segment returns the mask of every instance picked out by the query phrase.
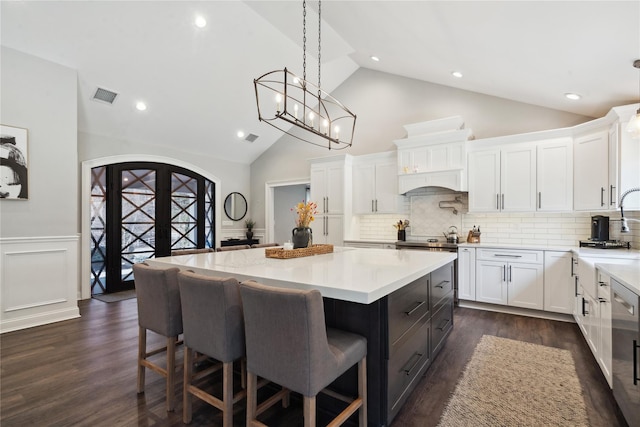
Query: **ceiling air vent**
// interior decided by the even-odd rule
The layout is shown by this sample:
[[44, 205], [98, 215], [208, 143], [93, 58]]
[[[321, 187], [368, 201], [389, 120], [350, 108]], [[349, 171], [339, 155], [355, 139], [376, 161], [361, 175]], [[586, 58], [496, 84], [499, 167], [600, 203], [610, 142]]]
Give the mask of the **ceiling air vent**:
[[259, 137], [256, 135], [251, 133], [246, 136], [245, 140], [251, 143], [252, 143]]
[[105, 102], [103, 103], [113, 104], [113, 103], [118, 95], [118, 94], [112, 91], [105, 89], [101, 88], [97, 88], [97, 89], [92, 99], [96, 101]]

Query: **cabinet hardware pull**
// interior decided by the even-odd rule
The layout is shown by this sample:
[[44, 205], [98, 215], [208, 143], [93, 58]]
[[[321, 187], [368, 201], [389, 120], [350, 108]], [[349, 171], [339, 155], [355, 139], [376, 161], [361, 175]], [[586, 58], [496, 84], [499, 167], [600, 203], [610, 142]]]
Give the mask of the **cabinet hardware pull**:
[[599, 286], [603, 287], [608, 286], [608, 283], [600, 281], [598, 282], [599, 284]]
[[501, 202], [501, 209], [504, 210], [504, 192], [501, 196], [502, 201]]
[[500, 209], [499, 200], [500, 197], [499, 194], [496, 194], [496, 210], [499, 210]]
[[538, 208], [541, 209], [541, 192], [538, 192]]
[[583, 296], [582, 301], [582, 315], [585, 316], [590, 313], [586, 310], [585, 306], [586, 301], [587, 302], [585, 298]]
[[507, 281], [512, 282], [512, 267], [513, 266], [509, 265], [509, 280]]
[[503, 265], [502, 270], [503, 268], [503, 282], [506, 281], [506, 265]]
[[450, 282], [447, 280], [445, 280], [436, 285], [434, 286], [437, 288], [443, 289], [443, 284], [448, 283]]
[[417, 358], [413, 364], [407, 369], [403, 369], [407, 376], [409, 376], [412, 370], [417, 366], [423, 355], [422, 353], [415, 352], [411, 357], [409, 360], [409, 361], [416, 356], [417, 356]]
[[575, 296], [579, 296], [580, 294], [578, 292], [578, 276], [574, 276], [575, 280], [574, 279], [574, 284]]
[[503, 257], [516, 258], [520, 258], [523, 256], [521, 255], [500, 254], [495, 254], [492, 256], [497, 257]]
[[329, 210], [328, 197], [328, 196], [326, 198], [326, 211], [328, 214]]
[[610, 205], [614, 205], [615, 204], [614, 195], [614, 190], [616, 187], [612, 185], [610, 185]]
[[443, 331], [446, 326], [450, 321], [450, 319], [444, 319], [444, 321], [441, 327], [437, 327], [436, 329]]
[[376, 198], [375, 203], [375, 212], [379, 211], [378, 210], [378, 201]]
[[605, 206], [604, 197], [605, 188], [603, 187], [601, 187], [601, 206]]
[[571, 275], [572, 277], [575, 276], [574, 269], [574, 264], [575, 262], [573, 256], [571, 259]]
[[598, 299], [599, 303], [604, 303], [609, 302], [604, 298], [599, 297]]
[[425, 301], [418, 301], [416, 306], [412, 309], [408, 311], [405, 311], [405, 313], [408, 317], [409, 316], [411, 315], [423, 305], [425, 304]]
[[372, 198], [371, 203], [371, 211], [374, 212], [375, 212], [374, 207], [374, 201]]
[[633, 340], [633, 379], [634, 385], [637, 385], [640, 378], [638, 378], [638, 364], [637, 351], [640, 347], [637, 343], [637, 340]]

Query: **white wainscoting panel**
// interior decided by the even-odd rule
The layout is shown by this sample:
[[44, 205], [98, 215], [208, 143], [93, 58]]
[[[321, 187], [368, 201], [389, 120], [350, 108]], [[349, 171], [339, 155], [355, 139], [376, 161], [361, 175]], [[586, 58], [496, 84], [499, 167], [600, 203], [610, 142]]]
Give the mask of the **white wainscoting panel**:
[[78, 275], [78, 236], [19, 238], [0, 238], [0, 263], [1, 269], [0, 282], [0, 333], [12, 331], [79, 317], [79, 311], [77, 303], [77, 294], [79, 286]]

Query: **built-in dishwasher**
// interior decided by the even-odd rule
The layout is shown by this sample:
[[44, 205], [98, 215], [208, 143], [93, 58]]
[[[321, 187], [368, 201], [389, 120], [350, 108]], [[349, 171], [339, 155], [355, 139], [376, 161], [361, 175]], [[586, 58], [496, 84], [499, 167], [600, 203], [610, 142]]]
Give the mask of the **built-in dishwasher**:
[[612, 386], [614, 396], [629, 426], [640, 426], [640, 370], [639, 363], [640, 337], [640, 318], [639, 314], [640, 302], [640, 297], [612, 278], [611, 284], [612, 296]]

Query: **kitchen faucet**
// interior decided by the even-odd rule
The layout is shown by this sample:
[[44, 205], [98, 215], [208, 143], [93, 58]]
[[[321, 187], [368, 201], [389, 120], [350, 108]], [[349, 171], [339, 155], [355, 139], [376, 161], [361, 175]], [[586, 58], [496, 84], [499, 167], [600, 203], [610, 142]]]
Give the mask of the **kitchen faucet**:
[[620, 204], [621, 218], [621, 233], [627, 233], [631, 231], [628, 226], [627, 221], [631, 220], [632, 221], [640, 222], [640, 220], [631, 218], [624, 218], [623, 203], [624, 199], [629, 193], [633, 192], [640, 191], [640, 187], [634, 187], [625, 191], [621, 196], [619, 206]]

